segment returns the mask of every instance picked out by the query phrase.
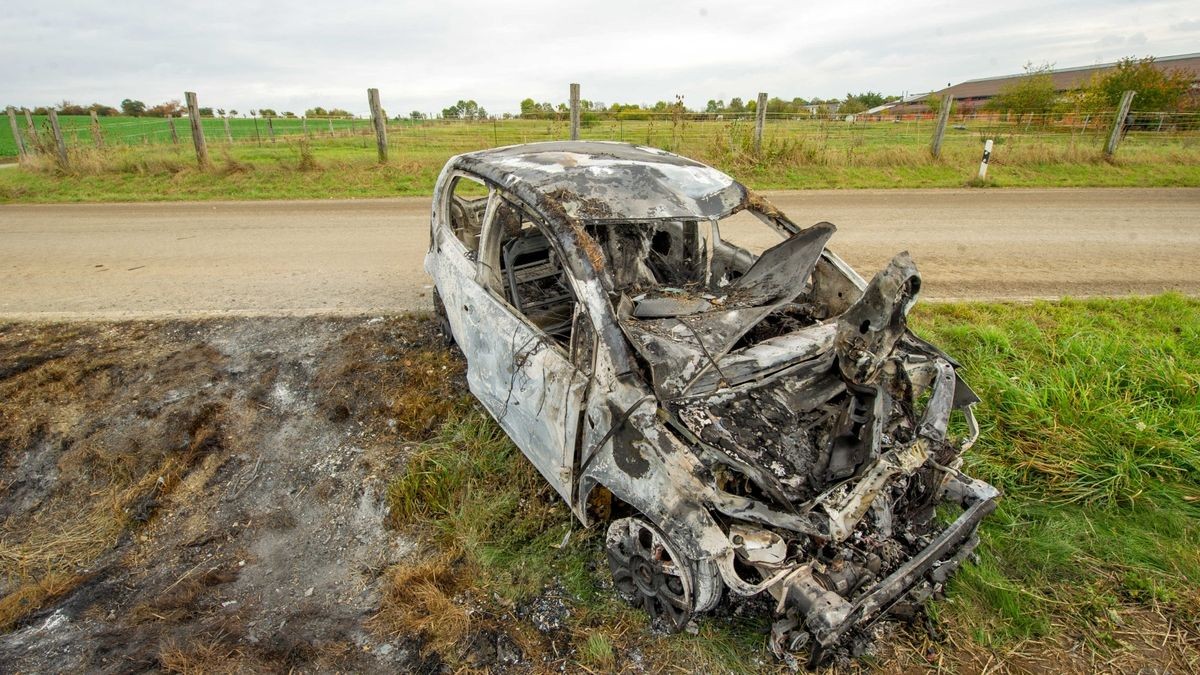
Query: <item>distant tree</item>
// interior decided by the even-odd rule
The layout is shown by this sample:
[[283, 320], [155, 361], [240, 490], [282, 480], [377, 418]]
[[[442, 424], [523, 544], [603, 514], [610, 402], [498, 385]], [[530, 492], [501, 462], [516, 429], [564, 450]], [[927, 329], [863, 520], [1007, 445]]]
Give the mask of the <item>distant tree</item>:
[[1119, 61], [1115, 68], [1095, 74], [1080, 93], [1080, 99], [1086, 108], [1100, 109], [1117, 107], [1124, 92], [1128, 90], [1135, 91], [1134, 105], [1138, 111], [1176, 111], [1187, 101], [1193, 76], [1182, 69], [1166, 69], [1156, 65], [1154, 57], [1139, 59], [1128, 57]]
[[286, 118], [294, 119], [297, 117], [295, 113], [290, 111], [286, 111], [282, 113], [282, 116]]
[[220, 109], [220, 108], [216, 110], [217, 116], [222, 117], [226, 116], [226, 110], [224, 109]]
[[184, 108], [179, 100], [170, 100], [147, 109], [144, 113], [148, 116], [157, 117], [164, 117], [168, 115], [177, 117], [182, 114]]
[[269, 108], [261, 108], [257, 111], [261, 117], [278, 117], [278, 113], [274, 110]]
[[238, 111], [235, 109], [231, 109], [230, 108], [229, 113], [230, 116], [234, 116], [238, 115]]
[[88, 112], [95, 111], [98, 116], [115, 116], [121, 114], [117, 109], [107, 105], [98, 103], [94, 103], [90, 106], [88, 106]]
[[542, 110], [533, 98], [526, 98], [521, 101], [519, 105], [520, 109], [520, 116], [524, 118], [533, 118], [539, 116]]
[[140, 116], [146, 112], [146, 105], [143, 101], [128, 99], [121, 100], [120, 107], [123, 114], [131, 116]]
[[725, 105], [723, 100], [710, 100], [706, 103], [705, 112], [708, 113], [719, 113], [724, 111]]
[[327, 111], [328, 116], [332, 117], [345, 118], [349, 118], [354, 116], [351, 113], [343, 109], [337, 108], [332, 108]]
[[1025, 113], [1044, 114], [1053, 110], [1059, 98], [1052, 76], [1053, 64], [1047, 63], [1036, 65], [1028, 61], [1024, 68], [1025, 74], [1012, 83], [1002, 86], [996, 96], [987, 102], [985, 107], [992, 110]]
[[328, 116], [328, 111], [322, 107], [318, 106], [316, 107], [307, 109], [305, 112], [305, 116], [310, 118], [317, 117], [322, 118]]
[[198, 110], [199, 115], [202, 117], [212, 117], [214, 113], [213, 107], [200, 107]]
[[459, 100], [456, 104], [443, 109], [442, 112], [442, 117], [446, 119], [456, 119], [477, 120], [484, 119], [488, 116], [486, 110], [480, 106], [473, 100]]
[[876, 107], [883, 104], [890, 99], [877, 92], [871, 91], [867, 91], [857, 94], [847, 93], [846, 97], [838, 111], [839, 113], [854, 114]]
[[862, 112], [867, 109], [866, 105], [861, 101], [855, 98], [849, 97], [838, 107], [838, 114], [854, 114]]
[[[941, 95], [936, 92], [932, 92], [924, 99], [924, 103], [935, 116], [940, 112], [941, 102]], [[953, 112], [954, 102], [952, 97], [951, 100], [951, 112]]]
[[422, 120], [426, 119], [426, 114], [416, 110], [414, 110], [409, 113], [409, 118], [415, 121]]
[[730, 100], [728, 108], [729, 112], [736, 113], [746, 112], [747, 108], [740, 97], [735, 97]]
[[57, 112], [61, 115], [87, 115], [90, 111], [86, 107], [64, 100], [56, 106]]

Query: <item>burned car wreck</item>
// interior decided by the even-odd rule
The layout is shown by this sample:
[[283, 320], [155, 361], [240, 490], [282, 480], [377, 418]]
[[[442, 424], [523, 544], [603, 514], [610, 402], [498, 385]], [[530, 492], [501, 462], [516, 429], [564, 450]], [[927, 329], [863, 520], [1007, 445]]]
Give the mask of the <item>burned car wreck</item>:
[[771, 594], [777, 615], [771, 641], [777, 654], [807, 646], [813, 662], [883, 615], [911, 610], [937, 591], [977, 544], [976, 527], [996, 506], [997, 490], [960, 472], [961, 455], [979, 436], [972, 409], [977, 398], [957, 374], [954, 360], [908, 330], [905, 319], [920, 290], [920, 275], [907, 253], [900, 253], [868, 283], [825, 246], [836, 228], [824, 222], [802, 229], [766, 201], [716, 169], [661, 150], [616, 143], [554, 141], [463, 154], [449, 160], [436, 186], [426, 270], [435, 281], [437, 311], [466, 357], [469, 388], [585, 525], [607, 521], [606, 549], [617, 591], [675, 631], [728, 595]]

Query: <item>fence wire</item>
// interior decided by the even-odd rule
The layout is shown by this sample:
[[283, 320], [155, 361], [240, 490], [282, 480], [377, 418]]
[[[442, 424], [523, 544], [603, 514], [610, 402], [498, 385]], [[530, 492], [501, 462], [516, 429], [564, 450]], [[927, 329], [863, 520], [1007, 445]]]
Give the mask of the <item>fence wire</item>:
[[[869, 156], [895, 149], [928, 147], [937, 124], [934, 115], [823, 115], [767, 114], [762, 141], [767, 151], [810, 152]], [[1111, 132], [1115, 111], [1042, 114], [984, 113], [952, 114], [943, 143], [944, 152], [973, 151], [991, 138], [1002, 157], [1005, 150], [1039, 147], [1064, 152], [1102, 150]], [[741, 152], [751, 148], [756, 122], [752, 115], [632, 112], [613, 115], [584, 112], [580, 138], [638, 143], [685, 153]], [[566, 114], [538, 119], [424, 120], [391, 119], [387, 125], [389, 147], [402, 152], [450, 154], [503, 145], [565, 139], [570, 133]], [[368, 118], [239, 118], [203, 118], [200, 125], [210, 149], [225, 144], [271, 147], [306, 139], [315, 145], [330, 143], [374, 151], [373, 126]], [[1121, 148], [1148, 148], [1195, 147], [1200, 140], [1200, 112], [1132, 111], [1126, 119]], [[104, 147], [177, 145], [190, 151], [191, 135], [189, 119], [101, 117], [98, 122]], [[89, 116], [59, 116], [59, 120], [68, 148], [92, 148], [95, 144]], [[19, 114], [20, 131], [27, 146], [45, 148], [51, 135], [47, 118], [35, 115], [32, 134]], [[0, 125], [0, 157], [17, 155], [17, 147], [7, 124]]]

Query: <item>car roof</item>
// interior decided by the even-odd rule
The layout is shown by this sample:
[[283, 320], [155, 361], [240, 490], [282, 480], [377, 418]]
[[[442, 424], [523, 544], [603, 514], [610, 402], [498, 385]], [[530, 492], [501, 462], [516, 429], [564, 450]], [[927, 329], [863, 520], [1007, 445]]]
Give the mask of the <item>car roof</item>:
[[502, 187], [514, 188], [519, 184], [531, 189], [544, 204], [535, 205], [559, 208], [571, 217], [587, 221], [680, 219], [712, 219], [722, 217], [744, 205], [747, 199], [746, 189], [723, 172], [690, 159], [659, 149], [625, 143], [597, 141], [555, 141], [509, 146], [464, 154], [455, 158], [458, 167], [475, 173]]

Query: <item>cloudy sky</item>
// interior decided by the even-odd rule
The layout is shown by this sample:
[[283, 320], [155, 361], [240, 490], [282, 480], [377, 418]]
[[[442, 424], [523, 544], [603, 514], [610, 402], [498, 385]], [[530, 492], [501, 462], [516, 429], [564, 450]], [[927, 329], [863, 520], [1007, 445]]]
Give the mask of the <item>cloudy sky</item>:
[[473, 98], [493, 113], [515, 112], [521, 99], [565, 101], [569, 81], [582, 82], [583, 97], [594, 101], [650, 103], [683, 95], [689, 107], [702, 107], [709, 98], [753, 97], [758, 90], [783, 97], [828, 98], [868, 89], [891, 94], [928, 91], [966, 79], [1019, 72], [1027, 61], [1067, 67], [1111, 61], [1128, 55], [1168, 55], [1200, 51], [1200, 1], [1184, 0], [1054, 2], [1050, 0], [1006, 0], [1002, 2], [796, 2], [608, 0], [604, 2], [556, 0], [469, 2], [458, 0], [379, 3], [335, 1], [274, 3], [251, 0], [190, 2], [80, 2], [10, 3], [0, 18], [0, 105], [47, 105], [63, 100], [115, 104], [126, 97], [152, 105], [197, 90], [202, 105], [245, 111], [259, 106], [298, 112], [316, 105], [366, 113], [366, 87], [378, 87], [389, 114], [438, 110], [459, 99]]

